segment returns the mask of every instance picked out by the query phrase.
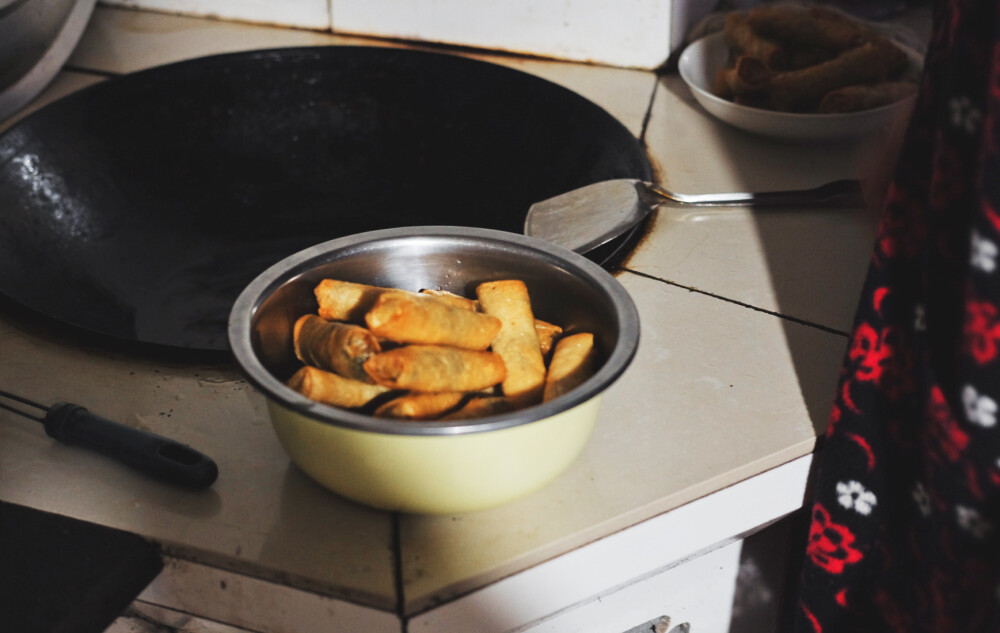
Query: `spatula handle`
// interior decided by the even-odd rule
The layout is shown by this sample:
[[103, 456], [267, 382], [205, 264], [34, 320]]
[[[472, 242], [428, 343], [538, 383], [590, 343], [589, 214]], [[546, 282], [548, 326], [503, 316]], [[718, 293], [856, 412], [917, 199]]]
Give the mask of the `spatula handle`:
[[92, 413], [84, 407], [68, 403], [57, 403], [49, 409], [43, 422], [48, 435], [62, 442], [90, 448], [162, 481], [187, 488], [200, 489], [210, 486], [217, 479], [218, 469], [213, 460], [192, 448], [150, 432], [120, 424]]
[[647, 183], [649, 190], [667, 200], [695, 206], [724, 206], [728, 205], [761, 207], [768, 206], [778, 207], [795, 206], [806, 206], [824, 204], [839, 200], [855, 204], [861, 200], [861, 186], [858, 180], [845, 179], [833, 181], [811, 189], [778, 191], [714, 193], [704, 194], [684, 194], [669, 191], [655, 184]]

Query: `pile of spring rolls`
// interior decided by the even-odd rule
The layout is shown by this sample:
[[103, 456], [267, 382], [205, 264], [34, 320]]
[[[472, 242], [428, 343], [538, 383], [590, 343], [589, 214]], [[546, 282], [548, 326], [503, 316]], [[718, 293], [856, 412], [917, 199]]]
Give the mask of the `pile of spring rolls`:
[[520, 280], [499, 280], [478, 284], [475, 299], [437, 290], [407, 291], [325, 278], [314, 288], [319, 311], [299, 317], [294, 326], [294, 352], [303, 365], [287, 382], [288, 386], [309, 398], [333, 406], [370, 413], [374, 416], [408, 420], [461, 420], [503, 413], [548, 401], [583, 383], [596, 370], [598, 359], [593, 334], [586, 332], [566, 333], [560, 326], [534, 318], [527, 286]]
[[714, 90], [716, 95], [742, 105], [786, 112], [830, 114], [862, 111], [893, 103], [916, 92], [916, 83], [903, 77], [910, 62], [906, 54], [890, 40], [875, 30], [839, 12], [821, 7], [807, 8], [764, 4], [744, 12], [734, 12], [726, 16], [724, 34], [731, 51], [727, 65], [716, 74]]

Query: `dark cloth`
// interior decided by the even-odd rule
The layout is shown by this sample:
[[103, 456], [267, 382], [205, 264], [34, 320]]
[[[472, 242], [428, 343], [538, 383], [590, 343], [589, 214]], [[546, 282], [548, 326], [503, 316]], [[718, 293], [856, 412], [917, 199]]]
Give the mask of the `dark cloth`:
[[796, 633], [935, 632], [1000, 631], [1000, 226], [1000, 4], [995, 0], [934, 0], [934, 26], [917, 103], [887, 197], [870, 266], [845, 358], [825, 441], [820, 451], [811, 519], [792, 628]]

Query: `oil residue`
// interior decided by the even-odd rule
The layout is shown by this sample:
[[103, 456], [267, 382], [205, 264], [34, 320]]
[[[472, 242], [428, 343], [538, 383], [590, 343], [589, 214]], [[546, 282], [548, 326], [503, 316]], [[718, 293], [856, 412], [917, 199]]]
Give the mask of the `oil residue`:
[[[617, 277], [630, 267], [632, 257], [645, 245], [659, 217], [658, 213], [655, 209], [630, 237], [631, 244], [627, 251], [623, 256], [613, 273]], [[651, 172], [651, 181], [659, 183], [663, 181], [662, 176], [662, 168], [646, 148], [645, 154], [650, 166]]]

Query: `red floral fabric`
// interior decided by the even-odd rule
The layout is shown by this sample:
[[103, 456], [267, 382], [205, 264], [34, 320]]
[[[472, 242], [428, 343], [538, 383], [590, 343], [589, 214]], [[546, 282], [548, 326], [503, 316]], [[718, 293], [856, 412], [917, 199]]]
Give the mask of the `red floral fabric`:
[[846, 352], [825, 441], [817, 456], [819, 466], [799, 590], [790, 624], [794, 633], [941, 633], [1000, 632], [1000, 212], [1000, 4], [995, 0], [933, 0], [934, 26], [917, 104], [886, 201], [869, 271]]
[[862, 553], [852, 545], [856, 539], [847, 527], [833, 522], [829, 514], [822, 505], [816, 503], [813, 510], [813, 519], [811, 524], [807, 552], [809, 557], [814, 564], [831, 574], [841, 574], [848, 565], [858, 562], [863, 558]]

